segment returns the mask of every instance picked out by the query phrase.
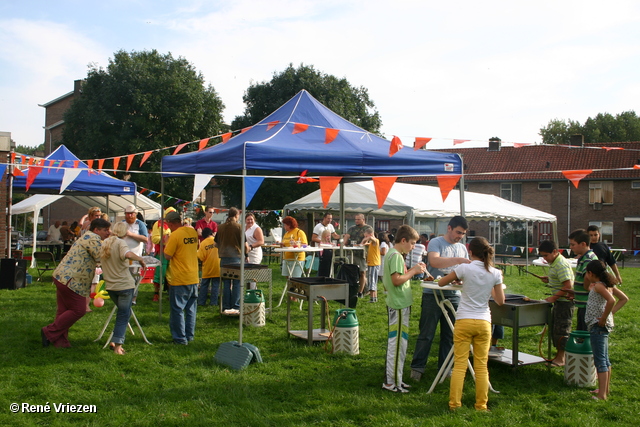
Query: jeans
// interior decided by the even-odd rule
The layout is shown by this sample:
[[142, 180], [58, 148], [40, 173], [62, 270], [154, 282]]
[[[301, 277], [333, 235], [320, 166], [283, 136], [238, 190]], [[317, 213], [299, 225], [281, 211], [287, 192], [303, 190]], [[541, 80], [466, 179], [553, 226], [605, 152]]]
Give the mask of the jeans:
[[608, 342], [609, 332], [606, 327], [602, 327], [595, 323], [590, 330], [590, 341], [592, 349], [594, 361], [594, 364], [598, 373], [608, 372], [611, 366], [608, 354]]
[[111, 342], [118, 344], [123, 344], [125, 340], [125, 335], [131, 313], [132, 300], [134, 295], [134, 288], [120, 291], [109, 290], [107, 291], [111, 300], [113, 301], [117, 308], [116, 321]]
[[170, 329], [174, 342], [181, 344], [186, 344], [194, 339], [196, 321], [197, 301], [197, 297], [198, 293], [197, 284], [189, 285], [169, 286], [170, 315], [169, 322]]
[[[239, 309], [240, 299], [240, 280], [223, 279], [223, 300], [222, 302], [223, 310], [232, 309]], [[220, 265], [222, 266], [230, 264], [238, 264], [241, 262], [240, 257], [220, 257]]]
[[470, 345], [473, 344], [474, 353], [473, 358], [476, 388], [476, 397], [475, 410], [487, 410], [489, 379], [487, 366], [491, 335], [491, 324], [485, 320], [473, 319], [461, 319], [456, 322], [454, 334], [454, 364], [450, 386], [449, 408], [455, 409], [461, 406], [461, 402], [464, 383], [470, 351]]
[[[447, 356], [453, 345], [453, 334], [444, 314], [441, 310], [437, 303], [433, 293], [422, 293], [421, 313], [419, 323], [419, 334], [417, 340], [413, 358], [411, 365], [412, 370], [424, 373], [424, 371], [435, 335], [438, 322], [440, 323], [440, 341], [438, 357], [438, 369], [442, 366]], [[460, 300], [460, 294], [452, 295], [447, 291], [445, 291], [445, 296], [452, 304], [456, 310]]]
[[219, 290], [220, 277], [213, 277], [211, 278], [202, 278], [200, 284], [200, 288], [198, 294], [198, 305], [203, 307], [206, 303], [209, 287], [211, 288], [211, 292], [210, 303], [211, 306], [218, 306]]

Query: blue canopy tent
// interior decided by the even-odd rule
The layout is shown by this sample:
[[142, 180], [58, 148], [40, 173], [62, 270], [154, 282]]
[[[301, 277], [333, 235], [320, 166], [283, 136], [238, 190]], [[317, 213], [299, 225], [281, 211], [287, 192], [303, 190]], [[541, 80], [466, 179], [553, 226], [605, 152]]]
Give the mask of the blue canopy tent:
[[[422, 150], [403, 149], [390, 156], [390, 142], [351, 123], [333, 112], [310, 95], [306, 90], [302, 90], [273, 113], [249, 129], [224, 143], [215, 145], [201, 151], [162, 157], [162, 171], [165, 177], [176, 174], [241, 174], [243, 178], [242, 189], [242, 224], [244, 224], [247, 174], [262, 176], [269, 170], [299, 174], [305, 170], [311, 175], [354, 177], [364, 179], [374, 176], [441, 175], [462, 175], [462, 159], [457, 153], [439, 153]], [[244, 281], [244, 266], [240, 266], [241, 287]], [[241, 317], [239, 343], [242, 344], [242, 321]], [[327, 144], [329, 134], [336, 137]]]
[[[12, 191], [30, 194], [52, 194], [66, 196], [88, 196], [105, 195], [107, 209], [109, 205], [109, 195], [128, 196], [132, 197], [131, 203], [135, 204], [137, 195], [135, 183], [121, 180], [110, 176], [105, 173], [94, 170], [90, 173], [87, 165], [81, 161], [62, 144], [47, 157], [41, 166], [32, 165], [23, 171], [24, 175], [13, 176], [12, 183]], [[31, 167], [41, 169], [27, 190], [27, 181]], [[33, 244], [34, 252], [36, 247], [36, 221], [37, 215], [34, 216]], [[65, 174], [71, 174], [66, 178], [71, 181], [64, 191], [60, 191], [65, 181]], [[11, 217], [11, 208], [8, 213]], [[9, 241], [6, 247], [10, 247]]]

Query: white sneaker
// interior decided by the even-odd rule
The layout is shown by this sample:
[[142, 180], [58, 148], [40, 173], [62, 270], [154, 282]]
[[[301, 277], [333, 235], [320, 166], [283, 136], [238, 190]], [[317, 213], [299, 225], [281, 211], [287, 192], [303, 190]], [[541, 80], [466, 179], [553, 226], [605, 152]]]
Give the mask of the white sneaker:
[[387, 384], [383, 384], [382, 387], [382, 389], [397, 393], [409, 393], [409, 390], [392, 384], [388, 385]]

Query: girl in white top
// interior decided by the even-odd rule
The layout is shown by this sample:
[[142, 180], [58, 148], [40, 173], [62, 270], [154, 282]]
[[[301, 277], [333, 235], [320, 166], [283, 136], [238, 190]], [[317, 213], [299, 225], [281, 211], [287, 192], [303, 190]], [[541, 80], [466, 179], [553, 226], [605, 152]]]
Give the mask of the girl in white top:
[[260, 264], [263, 258], [263, 254], [261, 246], [264, 244], [264, 238], [262, 230], [255, 221], [255, 216], [251, 213], [247, 213], [245, 219], [246, 226], [245, 229], [245, 234], [246, 242], [248, 245], [249, 251], [247, 255], [247, 262], [254, 264]]
[[454, 366], [450, 386], [449, 409], [454, 410], [460, 407], [464, 382], [471, 345], [473, 343], [474, 367], [476, 378], [476, 398], [475, 409], [481, 411], [487, 411], [489, 381], [487, 364], [491, 338], [491, 315], [488, 302], [492, 295], [498, 305], [504, 304], [505, 298], [503, 290], [501, 271], [493, 267], [493, 261], [494, 251], [485, 238], [476, 236], [469, 244], [471, 263], [459, 265], [451, 272], [437, 282], [440, 287], [455, 282], [462, 285], [460, 302], [456, 314], [456, 321], [454, 331]]

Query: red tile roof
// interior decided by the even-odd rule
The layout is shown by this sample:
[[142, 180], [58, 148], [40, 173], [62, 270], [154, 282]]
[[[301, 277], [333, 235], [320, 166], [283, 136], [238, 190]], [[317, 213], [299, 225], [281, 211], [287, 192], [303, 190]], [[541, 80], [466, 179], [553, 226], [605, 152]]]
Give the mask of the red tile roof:
[[[529, 145], [518, 148], [512, 147], [502, 147], [500, 151], [489, 151], [485, 148], [450, 149], [433, 151], [455, 152], [463, 156], [465, 167], [465, 181], [524, 181], [528, 180], [541, 181], [566, 180], [560, 171], [589, 169], [594, 171], [584, 179], [640, 179], [640, 169], [618, 170], [614, 169], [631, 168], [640, 164], [640, 142], [584, 144], [584, 147], [578, 147], [547, 145]], [[425, 178], [407, 178], [402, 181], [425, 181]], [[426, 181], [435, 180], [431, 178]]]

